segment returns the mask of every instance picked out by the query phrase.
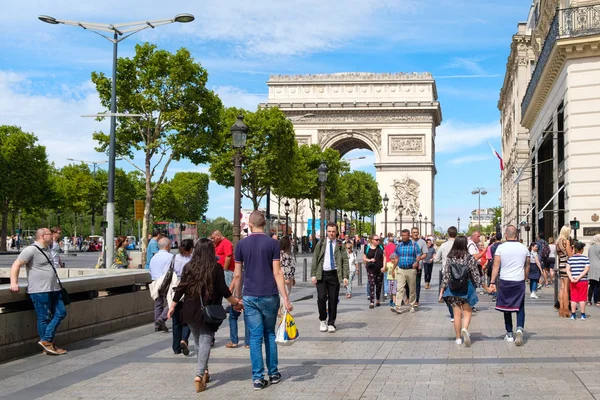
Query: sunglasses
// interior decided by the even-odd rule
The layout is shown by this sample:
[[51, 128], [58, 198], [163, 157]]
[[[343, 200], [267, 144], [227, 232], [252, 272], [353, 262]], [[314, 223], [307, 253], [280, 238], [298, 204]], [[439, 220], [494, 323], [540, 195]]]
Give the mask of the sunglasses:
[[378, 238], [376, 239], [372, 239], [375, 241], [380, 241], [380, 239]]

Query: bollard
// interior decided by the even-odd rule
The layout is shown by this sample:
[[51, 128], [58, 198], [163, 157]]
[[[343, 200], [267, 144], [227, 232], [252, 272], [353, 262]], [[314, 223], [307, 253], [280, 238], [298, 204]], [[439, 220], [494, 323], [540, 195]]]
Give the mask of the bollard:
[[303, 260], [303, 282], [307, 282], [308, 274], [307, 268], [308, 268], [307, 264], [307, 260], [305, 257]]
[[358, 286], [362, 286], [362, 276], [363, 264], [364, 263], [360, 262], [358, 264]]

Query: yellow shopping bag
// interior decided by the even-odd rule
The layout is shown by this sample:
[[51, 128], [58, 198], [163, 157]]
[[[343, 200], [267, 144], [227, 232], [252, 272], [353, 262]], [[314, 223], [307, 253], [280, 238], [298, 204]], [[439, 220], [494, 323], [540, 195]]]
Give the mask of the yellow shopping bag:
[[299, 337], [299, 333], [294, 319], [292, 315], [288, 312], [284, 310], [284, 314], [277, 330], [276, 335], [276, 343], [283, 346], [289, 346], [293, 344], [295, 340]]

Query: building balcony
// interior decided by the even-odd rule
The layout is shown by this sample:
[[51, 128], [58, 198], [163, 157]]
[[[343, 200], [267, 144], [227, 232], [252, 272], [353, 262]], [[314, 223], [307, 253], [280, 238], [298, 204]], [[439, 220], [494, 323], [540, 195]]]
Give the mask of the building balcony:
[[522, 117], [524, 120], [533, 98], [539, 85], [545, 69], [557, 42], [565, 39], [578, 38], [589, 36], [600, 35], [600, 4], [592, 5], [559, 9], [556, 12], [545, 40], [539, 57], [529, 83], [521, 105]]

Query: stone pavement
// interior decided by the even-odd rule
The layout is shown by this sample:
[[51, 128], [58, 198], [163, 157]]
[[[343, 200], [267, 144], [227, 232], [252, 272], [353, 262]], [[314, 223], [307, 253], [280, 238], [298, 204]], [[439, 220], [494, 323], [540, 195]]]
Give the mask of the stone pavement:
[[[600, 310], [592, 306], [587, 321], [559, 319], [552, 308], [552, 290], [545, 289], [538, 300], [527, 299], [525, 346], [517, 347], [502, 340], [504, 334], [502, 314], [493, 309], [493, 304], [487, 295], [482, 297], [471, 325], [473, 344], [471, 348], [456, 345], [445, 305], [437, 303], [437, 279], [432, 290], [422, 290], [421, 308], [418, 313], [397, 315], [384, 306], [369, 311], [363, 287], [356, 290], [353, 299], [341, 298], [336, 334], [319, 333], [315, 299], [296, 301], [294, 314], [301, 336], [292, 347], [279, 347], [279, 359], [283, 382], [258, 392], [252, 391], [248, 350], [243, 348], [227, 349], [228, 327], [226, 322], [219, 331], [210, 361], [212, 381], [205, 393], [195, 394], [193, 387], [195, 358], [171, 354], [171, 335], [153, 332], [152, 324], [106, 336], [84, 341], [68, 346], [69, 354], [59, 357], [37, 355], [0, 365], [0, 399], [171, 399], [194, 398], [219, 399], [430, 399], [600, 399], [600, 381], [597, 376], [600, 365]], [[299, 295], [315, 290], [300, 282]]]

